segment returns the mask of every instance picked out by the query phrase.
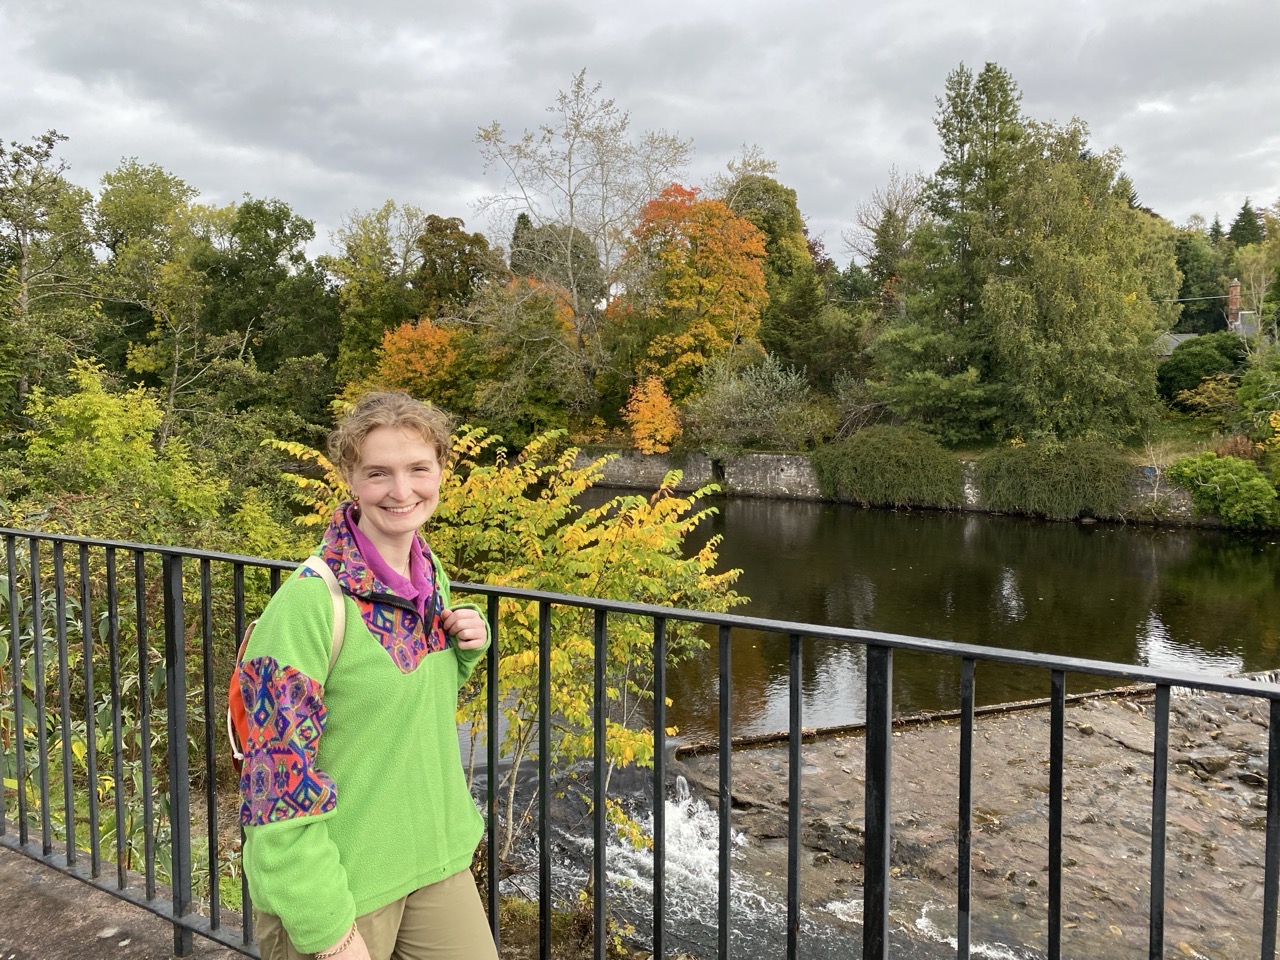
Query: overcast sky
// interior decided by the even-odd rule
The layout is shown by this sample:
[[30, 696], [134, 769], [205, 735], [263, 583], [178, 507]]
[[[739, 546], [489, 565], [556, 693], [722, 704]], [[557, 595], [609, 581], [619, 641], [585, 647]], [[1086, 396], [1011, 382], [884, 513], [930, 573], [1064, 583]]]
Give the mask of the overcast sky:
[[750, 143], [778, 163], [778, 179], [797, 191], [802, 214], [841, 264], [849, 258], [840, 238], [858, 203], [886, 181], [889, 168], [930, 173], [940, 161], [933, 119], [946, 75], [962, 61], [976, 71], [992, 60], [1011, 72], [1022, 92], [1024, 113], [1041, 120], [1085, 119], [1097, 148], [1119, 146], [1142, 202], [1180, 225], [1194, 212], [1229, 223], [1247, 196], [1259, 207], [1280, 201], [1280, 2], [1273, 0], [909, 0], [870, 3], [859, 0], [656, 0], [610, 4], [552, 0], [307, 0], [0, 0], [0, 138], [25, 140], [52, 127], [71, 138], [62, 148], [74, 180], [91, 188], [126, 156], [163, 166], [219, 205], [249, 195], [280, 198], [315, 223], [322, 242], [348, 211], [373, 209], [389, 198], [489, 229], [473, 203], [500, 185], [486, 175], [474, 139], [477, 128], [496, 120], [513, 133], [543, 122], [545, 108], [581, 68], [631, 114], [633, 130], [663, 129], [693, 140], [696, 152], [689, 180], [699, 184]]

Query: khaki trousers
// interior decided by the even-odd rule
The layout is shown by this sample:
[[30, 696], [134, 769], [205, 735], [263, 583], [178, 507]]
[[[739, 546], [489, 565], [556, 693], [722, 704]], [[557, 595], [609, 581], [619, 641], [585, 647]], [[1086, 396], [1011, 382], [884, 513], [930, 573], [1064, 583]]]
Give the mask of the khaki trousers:
[[[399, 900], [357, 918], [356, 923], [373, 960], [498, 960], [485, 912], [470, 870], [464, 870], [441, 881], [419, 889]], [[255, 910], [255, 922], [262, 960], [308, 960], [314, 955], [297, 952], [278, 917]]]

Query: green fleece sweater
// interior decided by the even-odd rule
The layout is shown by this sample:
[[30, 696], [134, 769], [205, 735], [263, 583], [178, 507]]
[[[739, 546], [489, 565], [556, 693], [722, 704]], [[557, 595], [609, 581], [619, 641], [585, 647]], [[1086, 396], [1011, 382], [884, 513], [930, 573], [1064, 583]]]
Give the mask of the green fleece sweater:
[[[296, 948], [305, 953], [323, 950], [341, 939], [355, 918], [467, 868], [483, 832], [483, 822], [468, 791], [462, 769], [455, 718], [458, 693], [485, 649], [459, 651], [451, 640], [441, 649], [422, 649], [434, 631], [404, 607], [388, 603], [386, 594], [350, 595], [374, 582], [348, 542], [333, 550], [327, 534], [325, 554], [346, 594], [344, 644], [332, 674], [327, 676], [332, 640], [333, 604], [322, 578], [295, 572], [272, 598], [249, 641], [242, 684], [251, 723], [241, 786], [245, 829], [244, 867], [255, 906], [280, 917]], [[433, 561], [443, 607], [450, 607], [448, 579]], [[436, 619], [434, 636], [445, 642]]]

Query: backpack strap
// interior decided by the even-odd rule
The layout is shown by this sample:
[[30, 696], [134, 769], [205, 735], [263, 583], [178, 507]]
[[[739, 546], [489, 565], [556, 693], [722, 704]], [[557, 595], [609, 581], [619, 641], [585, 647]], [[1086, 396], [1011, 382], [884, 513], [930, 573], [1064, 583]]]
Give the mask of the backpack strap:
[[301, 565], [310, 570], [324, 580], [328, 588], [333, 605], [333, 634], [331, 644], [331, 654], [327, 671], [331, 674], [342, 649], [345, 632], [345, 599], [337, 579], [329, 565], [319, 555], [312, 555]]

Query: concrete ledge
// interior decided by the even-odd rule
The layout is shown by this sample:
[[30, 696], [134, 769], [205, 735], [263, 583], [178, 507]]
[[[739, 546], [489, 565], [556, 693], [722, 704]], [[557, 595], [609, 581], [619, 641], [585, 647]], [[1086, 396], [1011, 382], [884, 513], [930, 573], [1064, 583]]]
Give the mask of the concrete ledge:
[[[808, 455], [755, 453], [717, 459], [703, 453], [645, 455], [635, 451], [582, 451], [575, 462], [577, 468], [611, 452], [617, 456], [606, 464], [600, 486], [652, 491], [658, 487], [666, 474], [675, 469], [684, 473], [675, 490], [685, 494], [712, 482], [718, 484], [726, 495], [791, 500], [824, 501]], [[1189, 493], [1164, 481], [1162, 468], [1153, 466], [1134, 467], [1131, 502], [1125, 517], [1130, 521], [1217, 526], [1211, 518], [1194, 517]], [[962, 461], [964, 485], [963, 511], [988, 512], [983, 505], [974, 461]]]

